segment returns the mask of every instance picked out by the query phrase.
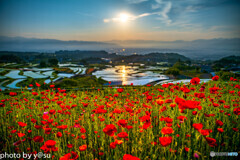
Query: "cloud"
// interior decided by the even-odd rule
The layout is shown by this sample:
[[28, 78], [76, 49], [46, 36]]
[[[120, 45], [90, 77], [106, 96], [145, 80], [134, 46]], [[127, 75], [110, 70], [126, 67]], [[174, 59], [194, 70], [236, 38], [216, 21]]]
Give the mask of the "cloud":
[[148, 16], [155, 14], [158, 14], [156, 13], [145, 13], [138, 15], [134, 16], [136, 15], [132, 15], [125, 13], [120, 14], [118, 17], [116, 17], [102, 20], [105, 22], [103, 23], [116, 22], [121, 22], [122, 20], [123, 15], [125, 18], [126, 16], [126, 21], [133, 21], [140, 18]]
[[[170, 24], [172, 22], [168, 15], [168, 12], [171, 10], [172, 6], [172, 2], [164, 2], [161, 0], [156, 0], [157, 4], [154, 6], [152, 6], [152, 9], [157, 9], [161, 8], [160, 11], [148, 13], [145, 13], [138, 15], [135, 16], [135, 15], [126, 14], [125, 16], [127, 16], [127, 21], [133, 21], [143, 17], [154, 15], [158, 15], [159, 17], [157, 19], [162, 21], [163, 23]], [[120, 22], [122, 21], [121, 16], [120, 14], [118, 17], [116, 17], [102, 20], [105, 22], [103, 23], [116, 22]], [[131, 0], [133, 3], [133, 1], [136, 2], [136, 1], [141, 2], [146, 1], [148, 0]]]
[[172, 2], [168, 1], [159, 0], [155, 0], [156, 3], [152, 5], [152, 9], [154, 10], [158, 9], [162, 11], [157, 12], [159, 16], [157, 19], [158, 19], [165, 23], [165, 24], [169, 24], [173, 21], [169, 18], [168, 14], [172, 8]]
[[149, 0], [124, 0], [127, 2], [131, 4], [136, 4], [148, 1]]

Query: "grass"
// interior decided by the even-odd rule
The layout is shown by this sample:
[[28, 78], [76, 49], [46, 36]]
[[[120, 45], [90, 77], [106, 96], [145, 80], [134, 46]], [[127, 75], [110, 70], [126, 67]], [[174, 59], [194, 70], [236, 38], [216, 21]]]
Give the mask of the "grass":
[[78, 77], [70, 78], [66, 78], [61, 81], [57, 83], [56, 82], [56, 87], [65, 88], [76, 88], [93, 87], [101, 86], [105, 83], [106, 83], [108, 82], [100, 78], [96, 78], [95, 76], [85, 76], [83, 77]]

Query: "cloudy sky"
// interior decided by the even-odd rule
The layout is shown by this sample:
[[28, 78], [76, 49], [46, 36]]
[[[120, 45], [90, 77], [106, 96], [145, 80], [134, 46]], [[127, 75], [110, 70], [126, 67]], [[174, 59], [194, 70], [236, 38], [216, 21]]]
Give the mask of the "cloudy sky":
[[240, 38], [240, 0], [20, 0], [0, 0], [0, 36], [9, 36], [14, 37], [16, 36], [42, 38], [50, 38], [64, 40], [77, 40], [98, 41], [121, 40], [161, 40], [165, 41], [182, 40], [207, 39], [216, 38]]

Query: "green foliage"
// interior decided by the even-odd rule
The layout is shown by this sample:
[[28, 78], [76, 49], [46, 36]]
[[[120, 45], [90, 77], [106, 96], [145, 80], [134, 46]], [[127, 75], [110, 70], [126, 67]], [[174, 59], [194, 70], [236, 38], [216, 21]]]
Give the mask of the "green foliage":
[[180, 74], [180, 70], [177, 68], [171, 67], [173, 68], [168, 69], [166, 72], [166, 74], [170, 74], [176, 76]]
[[230, 77], [236, 78], [236, 75], [234, 73], [230, 72], [222, 71], [220, 71], [215, 74], [218, 75], [222, 80], [227, 81], [231, 78]]
[[57, 66], [58, 64], [58, 60], [55, 58], [51, 59], [48, 60], [49, 66]]
[[85, 77], [76, 77], [73, 79], [67, 78], [62, 80], [57, 83], [56, 82], [56, 87], [65, 88], [76, 88], [91, 87], [100, 86], [107, 82], [101, 78], [97, 78], [94, 76], [87, 76]]
[[69, 88], [74, 87], [78, 86], [78, 83], [80, 83], [76, 80], [72, 79], [63, 79], [60, 83], [56, 84], [56, 88], [57, 87], [67, 88], [66, 87], [68, 88], [71, 87]]
[[221, 59], [214, 62], [213, 67], [215, 71], [220, 71], [222, 67], [223, 68], [227, 68], [236, 66], [240, 65], [240, 56], [227, 56], [229, 57], [225, 57]]
[[47, 63], [45, 61], [41, 61], [40, 63], [40, 67], [43, 67], [41, 68], [46, 67], [47, 67]]
[[9, 55], [4, 55], [0, 56], [0, 62], [11, 63], [9, 62], [14, 63], [20, 63], [24, 61], [19, 57], [15, 55], [11, 54]]
[[198, 71], [201, 69], [199, 67], [195, 66], [191, 66], [187, 65], [187, 63], [180, 61], [176, 62], [173, 66], [173, 67], [178, 69], [181, 70], [194, 70]]
[[10, 72], [10, 70], [5, 70], [1, 72], [0, 71], [0, 75], [3, 76]]
[[177, 62], [170, 68], [164, 73], [169, 74], [171, 74], [175, 76], [182, 74], [183, 75], [187, 76], [196, 77], [197, 75], [199, 76], [200, 71], [200, 67], [195, 66], [191, 66], [187, 65], [192, 62], [191, 61], [185, 62], [184, 62], [180, 60]]

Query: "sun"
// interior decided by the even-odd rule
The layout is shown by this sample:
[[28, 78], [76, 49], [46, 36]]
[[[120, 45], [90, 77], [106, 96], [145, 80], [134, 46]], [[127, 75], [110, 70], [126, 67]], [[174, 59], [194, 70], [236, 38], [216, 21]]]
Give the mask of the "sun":
[[121, 13], [119, 16], [119, 20], [124, 23], [128, 21], [130, 17], [129, 15], [125, 13]]

